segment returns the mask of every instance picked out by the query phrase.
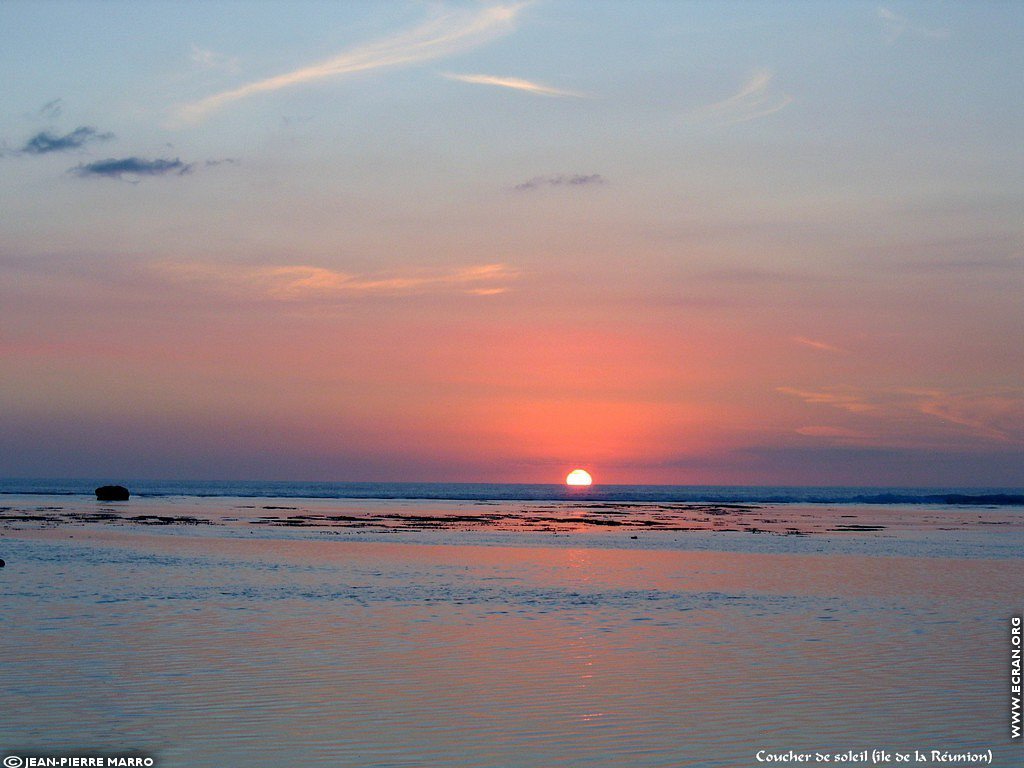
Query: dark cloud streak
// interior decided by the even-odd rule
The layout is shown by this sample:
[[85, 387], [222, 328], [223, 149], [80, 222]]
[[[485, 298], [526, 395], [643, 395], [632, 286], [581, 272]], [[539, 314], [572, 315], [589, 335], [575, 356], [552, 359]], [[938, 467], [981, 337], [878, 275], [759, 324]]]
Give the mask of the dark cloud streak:
[[551, 186], [558, 187], [562, 186], [575, 187], [594, 185], [607, 183], [604, 177], [599, 174], [593, 174], [585, 175], [577, 174], [575, 175], [556, 175], [535, 177], [514, 187], [515, 191], [531, 191], [544, 186]]
[[39, 155], [76, 149], [80, 148], [89, 142], [109, 140], [114, 137], [112, 133], [99, 133], [95, 128], [87, 126], [81, 126], [62, 136], [57, 136], [47, 131], [41, 131], [27, 141], [20, 151], [25, 154]]
[[169, 174], [182, 175], [188, 174], [192, 169], [192, 164], [182, 162], [179, 158], [172, 159], [157, 158], [152, 160], [137, 157], [111, 158], [77, 166], [68, 171], [83, 178], [94, 177], [102, 177], [120, 179], [124, 176], [160, 176]]
[[63, 111], [63, 100], [59, 97], [48, 102], [41, 107], [38, 113], [40, 117], [51, 120], [59, 118]]

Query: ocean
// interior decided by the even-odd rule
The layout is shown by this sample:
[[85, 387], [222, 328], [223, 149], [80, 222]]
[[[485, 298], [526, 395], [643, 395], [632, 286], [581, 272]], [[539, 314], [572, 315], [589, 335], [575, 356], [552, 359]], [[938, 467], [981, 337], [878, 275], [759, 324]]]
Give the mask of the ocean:
[[1009, 679], [1012, 619], [1024, 610], [1024, 521], [1018, 489], [765, 488], [427, 484], [122, 482], [134, 492], [127, 502], [97, 502], [92, 489], [118, 478], [0, 482], [0, 731], [0, 756], [8, 757], [131, 756], [152, 760], [157, 768], [300, 765], [321, 768], [571, 768], [753, 767], [795, 755], [857, 765], [948, 765], [931, 750], [1005, 768], [1020, 766], [1021, 742], [1010, 740]]
[[834, 504], [935, 504], [1024, 505], [1024, 488], [988, 487], [982, 488], [838, 487], [655, 485], [596, 485], [588, 487], [571, 487], [559, 484], [306, 482], [278, 481], [182, 481], [105, 478], [85, 479], [0, 479], [0, 494], [79, 495], [91, 496], [96, 487], [109, 484], [122, 484], [139, 497], [244, 497], [330, 499], [400, 499], [542, 501], [687, 502], [787, 504], [795, 503]]

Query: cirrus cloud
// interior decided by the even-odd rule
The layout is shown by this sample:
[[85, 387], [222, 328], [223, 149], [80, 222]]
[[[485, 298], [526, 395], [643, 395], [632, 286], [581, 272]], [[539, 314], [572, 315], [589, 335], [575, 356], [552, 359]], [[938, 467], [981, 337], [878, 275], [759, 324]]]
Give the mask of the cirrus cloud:
[[185, 121], [196, 122], [210, 112], [230, 103], [262, 93], [271, 92], [314, 81], [382, 68], [408, 65], [447, 57], [478, 46], [512, 30], [517, 17], [526, 3], [508, 5], [491, 5], [473, 9], [463, 9], [443, 12], [417, 27], [380, 40], [350, 49], [324, 61], [218, 93], [181, 107], [177, 115]]
[[884, 6], [880, 6], [877, 10], [877, 16], [883, 24], [886, 43], [892, 45], [907, 32], [916, 36], [936, 40], [940, 40], [949, 37], [950, 33], [948, 29], [942, 28], [933, 28], [914, 23], [909, 19]]
[[518, 273], [506, 265], [499, 263], [467, 266], [449, 270], [434, 271], [416, 270], [375, 274], [356, 274], [310, 265], [286, 265], [264, 266], [186, 262], [164, 262], [152, 266], [153, 274], [163, 281], [197, 286], [207, 290], [238, 296], [284, 301], [327, 301], [369, 296], [394, 296], [430, 293], [462, 293], [481, 296], [489, 296], [505, 292]]
[[791, 339], [797, 343], [820, 351], [831, 352], [842, 352], [842, 349], [827, 342], [822, 341], [801, 336], [796, 336]]
[[[872, 423], [878, 426], [906, 424], [909, 419], [936, 428], [982, 440], [1024, 446], [1024, 388], [1005, 388], [950, 390], [935, 388], [877, 388], [833, 387], [818, 389], [779, 387], [778, 392], [799, 398], [809, 405], [824, 405], [854, 414], [863, 423]], [[814, 435], [813, 431], [800, 433]]]
[[737, 93], [724, 100], [700, 108], [691, 113], [691, 118], [699, 122], [705, 122], [717, 125], [729, 125], [746, 122], [773, 114], [783, 109], [793, 101], [793, 97], [787, 94], [777, 93], [771, 87], [775, 75], [766, 68], [755, 72]]
[[851, 439], [868, 437], [865, 433], [843, 427], [815, 425], [797, 428], [795, 431], [799, 434], [810, 437], [833, 438], [847, 438]]
[[556, 88], [520, 78], [495, 76], [480, 74], [465, 74], [441, 73], [447, 79], [470, 84], [487, 85], [522, 91], [538, 95], [553, 97], [565, 97], [586, 98], [585, 94]]

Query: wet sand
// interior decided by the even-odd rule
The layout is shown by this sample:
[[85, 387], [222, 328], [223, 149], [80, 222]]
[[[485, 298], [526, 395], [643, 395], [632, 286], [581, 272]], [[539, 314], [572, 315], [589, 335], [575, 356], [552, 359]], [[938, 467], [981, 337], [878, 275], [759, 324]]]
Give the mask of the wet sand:
[[253, 526], [381, 531], [502, 531], [515, 533], [688, 532], [732, 532], [800, 536], [851, 533], [988, 532], [994, 528], [1011, 536], [1024, 534], [1024, 508], [1011, 506], [956, 505], [859, 505], [581, 502], [438, 501], [394, 500], [202, 498], [188, 497], [136, 498], [127, 502], [101, 502], [81, 497], [0, 496], [0, 530], [98, 523], [150, 526], [177, 525]]

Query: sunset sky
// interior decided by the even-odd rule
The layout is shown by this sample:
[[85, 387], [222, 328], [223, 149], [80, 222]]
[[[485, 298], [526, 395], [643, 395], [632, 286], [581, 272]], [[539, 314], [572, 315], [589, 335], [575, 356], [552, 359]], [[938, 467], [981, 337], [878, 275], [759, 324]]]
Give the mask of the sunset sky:
[[558, 482], [576, 465], [590, 469], [597, 483], [794, 484], [1023, 486], [1024, 466], [1024, 3], [529, 2], [516, 4], [397, 2], [7, 2], [0, 5], [0, 476]]

